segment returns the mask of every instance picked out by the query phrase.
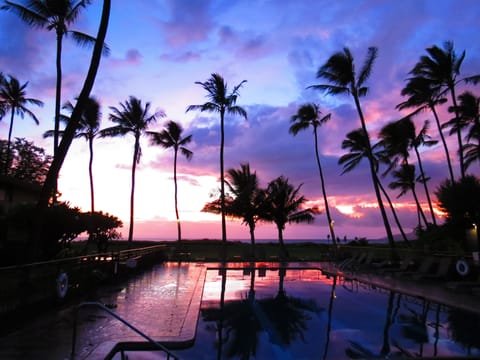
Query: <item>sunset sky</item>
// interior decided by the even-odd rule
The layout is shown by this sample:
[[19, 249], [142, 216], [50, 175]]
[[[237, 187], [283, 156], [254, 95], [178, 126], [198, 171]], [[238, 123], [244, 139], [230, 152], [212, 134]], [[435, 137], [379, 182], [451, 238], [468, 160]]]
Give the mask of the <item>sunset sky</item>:
[[[340, 146], [346, 134], [361, 126], [351, 97], [345, 96], [332, 97], [306, 87], [323, 82], [316, 79], [316, 70], [335, 52], [349, 46], [360, 68], [369, 46], [378, 46], [379, 54], [368, 82], [370, 92], [361, 101], [373, 143], [382, 125], [403, 116], [394, 107], [405, 99], [399, 95], [409, 72], [428, 47], [451, 40], [458, 54], [466, 50], [462, 76], [480, 73], [480, 8], [478, 0], [330, 1], [284, 0], [280, 1], [166, 0], [138, 0], [134, 1], [113, 1], [106, 41], [111, 50], [110, 56], [102, 59], [92, 95], [101, 101], [103, 116], [101, 128], [112, 126], [108, 119], [110, 105], [117, 107], [131, 95], [151, 104], [153, 110], [163, 110], [168, 115], [149, 130], [160, 131], [168, 119], [182, 123], [186, 135], [193, 134], [193, 141], [188, 148], [195, 153], [191, 161], [179, 157], [179, 205], [183, 237], [188, 239], [221, 238], [220, 217], [199, 211], [219, 186], [219, 119], [217, 114], [185, 112], [188, 105], [206, 103], [205, 92], [195, 81], [206, 81], [213, 72], [221, 74], [231, 87], [246, 79], [237, 103], [248, 112], [248, 121], [234, 116], [226, 119], [225, 169], [248, 162], [259, 177], [262, 186], [282, 174], [294, 185], [303, 184], [302, 192], [310, 201], [307, 205], [324, 207], [315, 158], [312, 130], [308, 130], [294, 137], [289, 134], [290, 119], [302, 103], [317, 102], [324, 114], [331, 113], [331, 120], [319, 130], [319, 140], [328, 196], [337, 236], [380, 238], [385, 236], [367, 164], [344, 175], [337, 159], [345, 153]], [[46, 103], [42, 109], [32, 108], [42, 122], [37, 127], [30, 118], [16, 118], [13, 131], [14, 137], [23, 137], [52, 152], [52, 139], [42, 139], [43, 132], [53, 128], [55, 84], [55, 32], [30, 28], [15, 15], [2, 11], [0, 15], [0, 71], [14, 76], [23, 83], [28, 81], [27, 94]], [[142, 156], [136, 177], [135, 238], [176, 239], [176, 230], [173, 193], [173, 152], [152, 146], [145, 137], [142, 141]], [[95, 143], [94, 173], [97, 209], [116, 215], [124, 221], [123, 236], [127, 237], [133, 136], [123, 138], [97, 139]], [[79, 138], [73, 142], [61, 172], [59, 187], [63, 200], [89, 211], [88, 144]], [[90, 59], [91, 49], [78, 47], [70, 37], [64, 40], [62, 102], [74, 99], [80, 92]], [[435, 189], [447, 176], [444, 153], [439, 146], [422, 151], [425, 170], [431, 179], [430, 188]], [[328, 232], [326, 217], [323, 212], [312, 225], [287, 225], [285, 239], [325, 239]], [[90, 5], [71, 28], [96, 36], [102, 2], [97, 0]], [[399, 216], [406, 231], [411, 232], [418, 222], [412, 198], [409, 194], [397, 200]], [[228, 221], [227, 236], [231, 239], [248, 239], [248, 228], [237, 221]], [[259, 224], [255, 233], [258, 239], [276, 239], [276, 228], [271, 224]], [[439, 139], [430, 113], [423, 113], [415, 118], [418, 129], [426, 119], [432, 120], [431, 137]], [[8, 117], [0, 121], [0, 138], [7, 138]], [[455, 150], [452, 142], [454, 171], [460, 173]], [[440, 113], [442, 122], [451, 119], [444, 106]], [[478, 174], [479, 166], [475, 163], [469, 171]], [[480, 88], [467, 87], [479, 96]], [[390, 191], [393, 199], [399, 192]]]

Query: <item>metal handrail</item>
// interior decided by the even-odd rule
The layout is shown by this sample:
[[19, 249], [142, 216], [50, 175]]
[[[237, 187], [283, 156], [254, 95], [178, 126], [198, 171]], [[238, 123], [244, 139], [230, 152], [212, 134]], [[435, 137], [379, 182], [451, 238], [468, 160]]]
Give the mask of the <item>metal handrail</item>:
[[104, 305], [98, 302], [81, 302], [75, 309], [73, 327], [72, 342], [71, 359], [74, 359], [75, 353], [76, 342], [77, 324], [77, 319], [80, 308], [87, 306], [94, 306], [99, 308], [103, 310], [109, 314], [113, 317], [118, 320], [138, 334], [149, 342], [154, 345], [167, 354], [167, 359], [173, 358], [177, 360], [181, 359], [177, 355], [173, 353], [166, 347], [153, 339], [121, 317]]

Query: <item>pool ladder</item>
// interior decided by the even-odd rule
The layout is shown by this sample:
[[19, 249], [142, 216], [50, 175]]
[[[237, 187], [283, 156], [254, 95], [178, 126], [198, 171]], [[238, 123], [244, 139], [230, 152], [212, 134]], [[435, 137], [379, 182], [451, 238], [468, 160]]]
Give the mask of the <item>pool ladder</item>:
[[147, 340], [149, 346], [144, 346], [146, 345], [133, 342], [121, 342], [116, 344], [106, 356], [104, 360], [111, 360], [119, 351], [121, 354], [121, 359], [126, 359], [124, 352], [129, 350], [132, 351], [150, 351], [159, 350], [165, 352], [167, 360], [171, 359], [180, 360], [180, 358], [163, 345], [150, 337], [124, 319], [119, 316], [106, 306], [98, 302], [82, 302], [76, 307], [74, 317], [72, 341], [71, 359], [75, 358], [76, 337], [77, 331], [77, 323], [78, 313], [81, 308], [89, 306], [96, 307], [104, 311], [121, 322], [142, 337]]

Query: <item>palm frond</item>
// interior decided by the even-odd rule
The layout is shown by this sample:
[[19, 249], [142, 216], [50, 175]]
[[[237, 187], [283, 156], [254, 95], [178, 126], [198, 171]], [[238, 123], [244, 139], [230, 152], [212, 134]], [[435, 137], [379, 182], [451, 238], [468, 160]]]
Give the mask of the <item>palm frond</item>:
[[369, 47], [365, 61], [360, 71], [360, 72], [357, 83], [357, 87], [361, 89], [362, 86], [370, 76], [373, 65], [374, 62], [378, 55], [378, 48], [376, 47]]

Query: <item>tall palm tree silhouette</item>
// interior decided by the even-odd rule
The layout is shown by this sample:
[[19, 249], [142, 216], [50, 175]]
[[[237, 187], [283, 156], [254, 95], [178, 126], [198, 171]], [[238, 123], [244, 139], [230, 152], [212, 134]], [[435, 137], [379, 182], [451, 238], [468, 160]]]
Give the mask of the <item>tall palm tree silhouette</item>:
[[221, 197], [222, 241], [224, 245], [223, 252], [226, 252], [225, 244], [227, 240], [226, 231], [225, 204], [224, 163], [224, 146], [225, 140], [224, 123], [226, 114], [239, 115], [247, 120], [247, 115], [246, 110], [236, 104], [239, 94], [239, 90], [247, 80], [242, 81], [229, 92], [227, 84], [222, 76], [214, 72], [206, 82], [194, 82], [202, 87], [207, 93], [208, 102], [200, 105], [191, 105], [187, 107], [187, 112], [197, 110], [211, 112], [215, 112], [220, 114], [220, 130], [221, 134], [220, 149], [220, 175]]
[[357, 76], [355, 69], [354, 59], [349, 48], [345, 47], [343, 50], [335, 53], [329, 58], [325, 64], [321, 66], [317, 72], [317, 78], [327, 80], [329, 84], [321, 84], [308, 87], [321, 90], [333, 95], [344, 94], [352, 95], [363, 130], [367, 137], [367, 157], [369, 161], [371, 175], [376, 197], [380, 210], [389, 243], [393, 253], [395, 246], [393, 236], [388, 218], [383, 203], [376, 175], [375, 162], [367, 130], [366, 123], [360, 102], [360, 97], [365, 96], [368, 92], [368, 88], [365, 84], [371, 73], [372, 67], [377, 55], [378, 51], [376, 47], [369, 47], [366, 58]]
[[[464, 78], [459, 78], [463, 61], [467, 52], [463, 51], [459, 56], [455, 51], [453, 41], [445, 41], [442, 48], [436, 45], [434, 45], [426, 49], [427, 55], [421, 56], [419, 60], [410, 73], [414, 76], [419, 77], [424, 79], [440, 91], [444, 89], [450, 93], [456, 120], [457, 122], [461, 121], [458, 109], [456, 94], [456, 87], [459, 82], [465, 81], [480, 82], [480, 75], [476, 75]], [[456, 130], [459, 149], [460, 168], [461, 178], [465, 177], [465, 166], [464, 161], [462, 136], [461, 131], [461, 127], [457, 125]]]
[[174, 193], [175, 209], [177, 224], [177, 229], [178, 241], [180, 242], [182, 237], [181, 234], [181, 227], [178, 208], [178, 197], [177, 174], [177, 163], [178, 151], [189, 160], [193, 157], [193, 152], [185, 147], [192, 139], [192, 135], [182, 137], [183, 129], [181, 125], [174, 121], [169, 121], [165, 126], [165, 127], [160, 133], [156, 132], [147, 132], [147, 134], [151, 136], [151, 140], [153, 144], [161, 146], [166, 149], [173, 148], [174, 152]]
[[[228, 189], [228, 195], [225, 199], [225, 209], [226, 215], [243, 220], [244, 224], [248, 225], [249, 229], [251, 245], [251, 260], [255, 255], [255, 231], [256, 223], [264, 217], [265, 203], [265, 191], [259, 187], [258, 177], [255, 172], [251, 172], [250, 165], [248, 163], [240, 165], [240, 169], [236, 169], [232, 168], [227, 170], [225, 181]], [[217, 199], [205, 205], [202, 211], [218, 214], [221, 212], [221, 208], [220, 199]]]
[[307, 200], [300, 192], [301, 184], [296, 188], [288, 182], [288, 178], [281, 176], [269, 182], [266, 192], [266, 205], [264, 217], [267, 221], [271, 221], [276, 224], [278, 233], [278, 238], [280, 246], [280, 254], [282, 259], [288, 258], [289, 255], [283, 239], [283, 232], [287, 223], [310, 223], [314, 221], [314, 216], [318, 211], [311, 208], [303, 209], [302, 206]]
[[[43, 0], [32, 0], [25, 6], [11, 1], [5, 0], [1, 9], [10, 11], [16, 14], [25, 22], [32, 27], [44, 29], [48, 31], [54, 30], [56, 34], [56, 70], [57, 74], [56, 81], [56, 89], [54, 139], [54, 155], [56, 155], [59, 139], [60, 110], [61, 104], [62, 64], [62, 57], [63, 41], [64, 37], [71, 35], [72, 39], [78, 44], [82, 46], [88, 45], [93, 46], [95, 43], [95, 38], [81, 32], [69, 29], [69, 27], [77, 20], [82, 10], [91, 2], [88, 0], [81, 0], [77, 2], [70, 0], [49, 1]], [[104, 52], [108, 54], [108, 49], [105, 45]]]
[[56, 189], [56, 185], [59, 173], [74, 137], [82, 114], [82, 108], [86, 105], [95, 81], [104, 47], [104, 42], [108, 27], [111, 7], [111, 0], [103, 0], [102, 12], [98, 30], [87, 74], [73, 111], [71, 115], [70, 120], [65, 129], [57, 153], [52, 162], [44, 182], [37, 205], [37, 216], [35, 220], [35, 234], [30, 240], [28, 257], [32, 260], [38, 258], [38, 254], [41, 237], [41, 229], [43, 218], [43, 213]]
[[420, 177], [416, 180], [423, 184], [432, 218], [433, 224], [436, 224], [433, 208], [427, 184], [428, 179], [426, 177], [418, 148], [423, 145], [426, 146], [433, 146], [439, 142], [435, 140], [430, 140], [428, 135], [429, 121], [427, 120], [417, 135], [415, 125], [409, 116], [399, 120], [390, 122], [383, 126], [380, 131], [379, 136], [381, 140], [380, 143], [385, 149], [385, 160], [390, 163], [387, 172], [392, 169], [400, 162], [403, 164], [409, 164], [409, 150], [413, 149], [415, 153], [420, 172]]
[[[88, 0], [81, 0], [77, 2], [70, 0], [60, 0], [56, 1], [40, 0], [31, 0], [26, 7], [11, 1], [5, 0], [5, 4], [0, 9], [10, 11], [16, 14], [25, 22], [32, 27], [44, 29], [48, 31], [54, 30], [56, 34], [56, 86], [55, 105], [54, 128], [54, 138], [53, 153], [55, 158], [57, 156], [59, 141], [62, 80], [62, 61], [63, 41], [64, 37], [70, 35], [75, 42], [81, 46], [94, 46], [96, 39], [91, 36], [81, 32], [69, 29], [69, 27], [77, 20], [82, 10], [91, 2]], [[56, 201], [57, 188], [58, 177], [53, 184], [55, 188], [52, 192], [54, 201]], [[110, 49], [102, 42], [103, 54], [107, 55]]]
[[132, 242], [133, 238], [134, 218], [134, 204], [135, 182], [136, 165], [139, 163], [141, 155], [140, 139], [146, 132], [150, 124], [154, 123], [158, 117], [163, 117], [166, 115], [161, 111], [151, 114], [150, 111], [150, 104], [148, 101], [144, 106], [138, 98], [131, 96], [124, 103], [120, 103], [120, 108], [110, 107], [112, 112], [109, 116], [110, 120], [118, 125], [101, 130], [100, 137], [112, 137], [123, 136], [128, 134], [132, 134], [135, 140], [131, 172], [131, 184], [130, 207], [130, 218], [128, 242]]
[[35, 114], [26, 106], [29, 105], [35, 105], [40, 107], [43, 106], [43, 102], [37, 99], [27, 97], [26, 89], [28, 82], [21, 85], [19, 81], [14, 76], [10, 76], [6, 79], [3, 80], [0, 89], [0, 102], [5, 113], [11, 112], [7, 144], [7, 149], [4, 173], [7, 175], [9, 167], [11, 146], [11, 138], [13, 130], [14, 119], [15, 115], [19, 115], [23, 119], [26, 113], [38, 126], [39, 121]]
[[[400, 165], [399, 169], [393, 171], [392, 173], [394, 180], [388, 185], [392, 189], [400, 189], [400, 194], [396, 197], [398, 198], [404, 195], [409, 191], [411, 191], [416, 205], [417, 207], [417, 211], [426, 226], [428, 226], [428, 222], [422, 208], [417, 195], [415, 183], [416, 179], [415, 172], [415, 165], [404, 163]], [[421, 226], [420, 220], [418, 225]]]
[[464, 125], [469, 127], [466, 137], [466, 143], [463, 148], [465, 159], [465, 169], [467, 170], [470, 166], [470, 165], [476, 161], [480, 161], [480, 97], [475, 96], [475, 95], [467, 90], [458, 97], [459, 101], [458, 111]]
[[318, 147], [318, 127], [330, 120], [331, 114], [323, 116], [317, 104], [310, 103], [312, 104], [306, 104], [301, 106], [296, 114], [292, 116], [291, 121], [292, 123], [288, 131], [293, 135], [297, 135], [299, 131], [305, 130], [311, 126], [313, 129], [314, 136], [315, 152], [319, 173], [327, 218], [330, 234], [334, 247], [336, 247], [336, 238], [333, 223], [330, 212], [328, 202], [323, 171], [321, 165]]
[[[91, 213], [95, 212], [94, 180], [93, 173], [93, 161], [94, 157], [93, 144], [95, 138], [100, 135], [99, 127], [102, 115], [99, 101], [94, 97], [89, 97], [86, 102], [85, 106], [82, 110], [80, 121], [74, 137], [77, 138], [83, 138], [88, 142], [89, 152], [89, 163], [88, 167], [89, 173], [90, 192], [91, 204]], [[74, 111], [74, 105], [70, 102], [68, 102], [62, 107], [71, 113]], [[49, 130], [44, 133], [44, 137], [49, 137], [54, 136], [55, 132], [54, 130]], [[61, 116], [61, 120], [67, 122], [71, 119], [65, 116]], [[64, 131], [59, 131], [59, 135], [63, 136]]]
[[[342, 175], [353, 170], [360, 164], [363, 159], [368, 157], [368, 145], [369, 141], [362, 128], [359, 128], [348, 133], [347, 132], [346, 138], [342, 142], [342, 149], [349, 149], [349, 152], [340, 157], [338, 163], [343, 165]], [[374, 146], [375, 174], [376, 180], [380, 189], [387, 200], [398, 228], [405, 242], [409, 242], [400, 222], [390, 197], [378, 177], [377, 173], [379, 169], [379, 161], [383, 159], [386, 155], [383, 150], [378, 150], [378, 144]]]
[[434, 117], [438, 132], [440, 136], [446, 157], [448, 171], [449, 171], [450, 180], [454, 181], [453, 167], [452, 166], [449, 151], [437, 110], [437, 105], [444, 104], [447, 100], [439, 90], [438, 88], [433, 85], [426, 79], [419, 77], [409, 78], [407, 84], [401, 92], [402, 96], [408, 96], [407, 100], [397, 105], [396, 108], [401, 110], [409, 108], [417, 108], [410, 116], [415, 115], [422, 111], [429, 110], [431, 111]]

